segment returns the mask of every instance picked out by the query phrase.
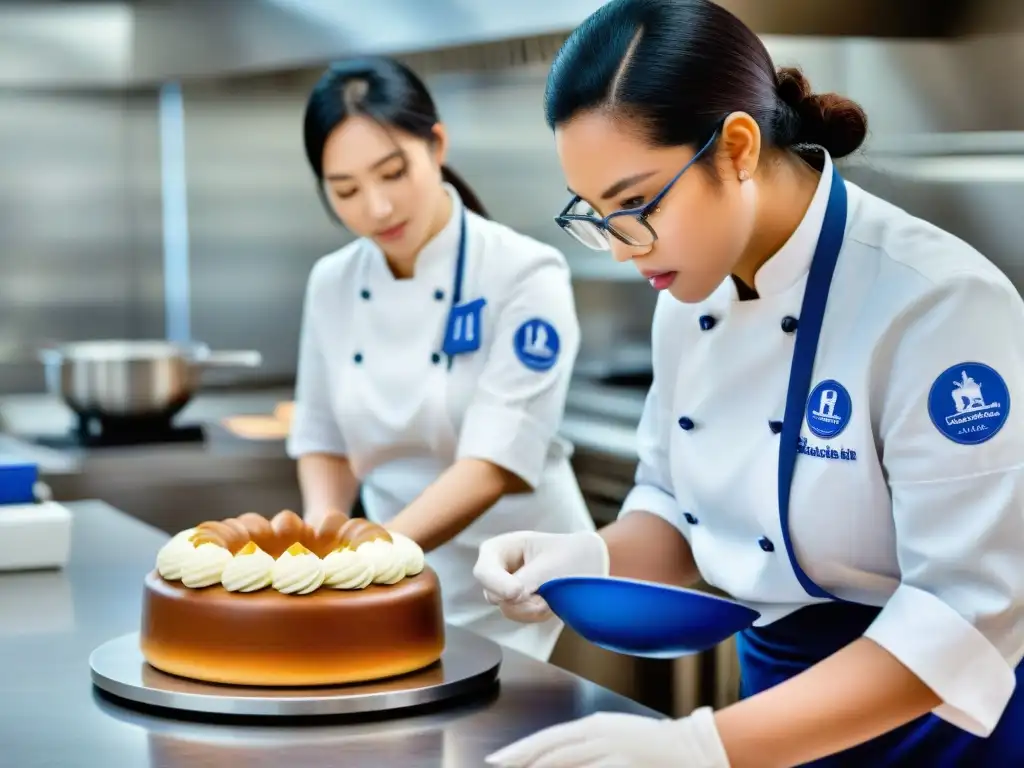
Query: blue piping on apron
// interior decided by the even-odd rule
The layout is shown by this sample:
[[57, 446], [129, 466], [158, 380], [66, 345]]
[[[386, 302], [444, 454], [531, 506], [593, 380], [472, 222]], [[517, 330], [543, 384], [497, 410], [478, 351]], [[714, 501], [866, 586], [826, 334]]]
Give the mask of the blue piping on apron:
[[[464, 277], [467, 235], [466, 216], [464, 209], [461, 214], [459, 241], [453, 280], [452, 299], [449, 314], [445, 325], [445, 337], [446, 343], [452, 333], [452, 328], [455, 321], [455, 317], [462, 300], [462, 292]], [[455, 354], [451, 350], [445, 349], [448, 370], [452, 370]]]
[[[847, 214], [846, 186], [834, 166], [830, 194], [822, 229], [808, 275], [791, 367], [778, 462], [778, 504], [785, 549], [796, 577], [809, 595], [828, 600], [803, 608], [767, 626], [747, 628], [737, 636], [737, 649], [741, 670], [741, 698], [751, 696], [784, 681], [810, 667], [862, 636], [882, 609], [841, 600], [815, 583], [803, 570], [796, 557], [789, 529], [789, 499], [799, 440], [827, 298], [844, 237]], [[980, 739], [930, 714], [847, 751], [807, 764], [816, 768], [895, 768], [899, 766], [927, 766], [931, 768], [999, 768], [1024, 765], [1024, 671], [1024, 664], [1016, 668], [1017, 688], [997, 728], [988, 739]]]

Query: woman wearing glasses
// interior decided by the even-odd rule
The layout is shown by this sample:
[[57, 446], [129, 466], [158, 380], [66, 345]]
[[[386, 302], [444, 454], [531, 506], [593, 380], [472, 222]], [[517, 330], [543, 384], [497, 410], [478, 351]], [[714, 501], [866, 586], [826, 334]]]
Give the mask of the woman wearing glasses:
[[487, 219], [474, 193], [444, 164], [448, 140], [430, 94], [415, 73], [389, 58], [340, 61], [324, 73], [309, 97], [305, 118], [305, 148], [327, 208], [359, 239], [316, 263], [309, 278], [300, 344], [295, 412], [288, 448], [297, 463], [306, 519], [315, 525], [332, 508], [349, 513], [358, 492], [369, 518], [418, 542], [441, 581], [446, 620], [545, 661], [560, 634], [561, 622], [552, 619], [532, 627], [510, 621], [484, 599], [471, 574], [480, 542], [493, 535], [526, 527], [563, 533], [595, 530], [568, 461], [569, 448], [557, 435], [579, 339], [570, 275], [560, 252]]
[[742, 700], [715, 713], [704, 707], [675, 722], [607, 713], [550, 728], [490, 756], [496, 766], [774, 767], [779, 766], [1024, 766], [1024, 690], [1020, 684], [1024, 623], [1024, 305], [1008, 279], [972, 247], [843, 180], [832, 163], [859, 148], [867, 129], [860, 107], [839, 96], [814, 94], [799, 71], [777, 70], [755, 33], [710, 0], [613, 0], [587, 19], [568, 39], [550, 71], [545, 107], [573, 199], [558, 222], [585, 243], [633, 264], [660, 293], [653, 326], [654, 381], [639, 428], [637, 481], [616, 522], [596, 534], [506, 534], [483, 544], [475, 572], [490, 598], [509, 616], [527, 623], [550, 615], [535, 588], [553, 576], [609, 574], [686, 585], [700, 577], [761, 612], [761, 618], [738, 636]]

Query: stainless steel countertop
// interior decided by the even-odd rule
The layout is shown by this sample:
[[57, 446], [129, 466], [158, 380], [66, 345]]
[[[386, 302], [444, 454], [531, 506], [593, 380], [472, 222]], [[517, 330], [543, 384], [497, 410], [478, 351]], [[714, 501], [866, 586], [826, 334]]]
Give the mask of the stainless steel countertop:
[[[0, 423], [5, 434], [0, 434], [0, 451], [15, 452], [37, 462], [45, 474], [72, 474], [85, 471], [87, 465], [117, 461], [120, 468], [126, 458], [143, 464], [152, 455], [160, 462], [178, 461], [182, 472], [205, 472], [211, 465], [203, 462], [208, 458], [223, 460], [278, 459], [284, 457], [283, 440], [248, 440], [237, 438], [217, 425], [225, 417], [244, 414], [267, 415], [272, 413], [275, 405], [292, 397], [291, 389], [279, 388], [254, 391], [210, 390], [201, 392], [178, 416], [178, 423], [204, 423], [209, 437], [202, 443], [166, 444], [120, 448], [85, 449], [71, 448], [57, 450], [32, 443], [26, 436], [65, 434], [73, 422], [73, 414], [58, 398], [43, 393], [0, 396]], [[570, 387], [561, 432], [577, 449], [631, 462], [636, 460], [635, 433], [646, 393], [632, 388], [601, 385], [585, 379], [575, 379]]]
[[35, 443], [34, 438], [41, 436], [60, 436], [66, 434], [73, 423], [74, 413], [56, 397], [44, 393], [0, 396], [0, 418], [5, 434], [0, 434], [0, 451], [14, 452], [38, 463], [42, 472], [49, 474], [69, 474], [85, 471], [88, 465], [117, 462], [120, 467], [127, 460], [142, 464], [154, 457], [161, 461], [196, 464], [195, 459], [213, 458], [227, 460], [280, 459], [285, 457], [283, 440], [249, 440], [236, 437], [218, 424], [223, 418], [238, 415], [270, 415], [277, 403], [290, 399], [291, 391], [283, 388], [253, 391], [212, 391], [202, 393], [186, 406], [175, 421], [180, 424], [202, 423], [207, 429], [207, 440], [196, 443], [170, 443], [95, 449], [71, 447], [57, 449]]
[[138, 628], [143, 578], [168, 536], [99, 501], [68, 503], [74, 517], [70, 564], [61, 572], [0, 573], [0, 764], [28, 768], [111, 766], [169, 768], [262, 768], [266, 766], [416, 766], [448, 768], [480, 768], [486, 754], [515, 739], [546, 726], [598, 711], [620, 711], [662, 717], [657, 713], [563, 670], [505, 650], [498, 692], [488, 699], [412, 716], [351, 724], [283, 724], [279, 726], [194, 722], [129, 709], [102, 698], [91, 686], [88, 658], [92, 650], [109, 639]]

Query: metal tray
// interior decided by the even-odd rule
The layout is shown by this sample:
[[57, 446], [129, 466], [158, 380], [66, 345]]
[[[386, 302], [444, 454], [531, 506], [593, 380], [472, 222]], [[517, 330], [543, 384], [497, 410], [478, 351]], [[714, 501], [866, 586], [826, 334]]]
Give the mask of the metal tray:
[[448, 625], [446, 629], [446, 648], [438, 662], [420, 671], [367, 684], [309, 688], [255, 688], [205, 683], [165, 674], [147, 663], [141, 653], [138, 633], [131, 633], [111, 640], [94, 650], [90, 657], [91, 679], [97, 688], [115, 697], [147, 706], [213, 715], [282, 717], [340, 715], [363, 715], [417, 707], [488, 690], [496, 681], [502, 658], [501, 648], [494, 642], [466, 630]]

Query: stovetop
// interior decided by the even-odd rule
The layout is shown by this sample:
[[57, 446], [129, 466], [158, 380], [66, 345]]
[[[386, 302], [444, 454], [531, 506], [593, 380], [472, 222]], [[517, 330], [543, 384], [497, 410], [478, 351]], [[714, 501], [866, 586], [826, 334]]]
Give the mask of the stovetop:
[[168, 417], [122, 419], [85, 414], [78, 414], [72, 421], [71, 427], [62, 433], [38, 435], [28, 438], [38, 445], [53, 448], [89, 448], [120, 447], [199, 442], [205, 441], [205, 429], [199, 424], [178, 424]]
[[[201, 392], [174, 420], [169, 427], [165, 422], [162, 428], [150, 426], [145, 430], [121, 430], [100, 440], [81, 435], [76, 415], [57, 397], [42, 393], [25, 393], [0, 396], [0, 435], [15, 437], [23, 446], [35, 445], [51, 456], [97, 450], [102, 453], [104, 448], [159, 448], [165, 445], [169, 448], [204, 447], [223, 443], [230, 435], [222, 435], [218, 425], [223, 418], [240, 414], [270, 414], [280, 402], [289, 399], [290, 391], [282, 389]], [[231, 441], [231, 450], [238, 450], [237, 442], [263, 453], [267, 446], [249, 441]]]
[[202, 443], [206, 438], [206, 432], [200, 424], [175, 426], [150, 432], [136, 431], [121, 431], [109, 432], [97, 435], [86, 433], [74, 428], [63, 434], [25, 436], [29, 441], [42, 446], [56, 449], [122, 447], [184, 443]]

